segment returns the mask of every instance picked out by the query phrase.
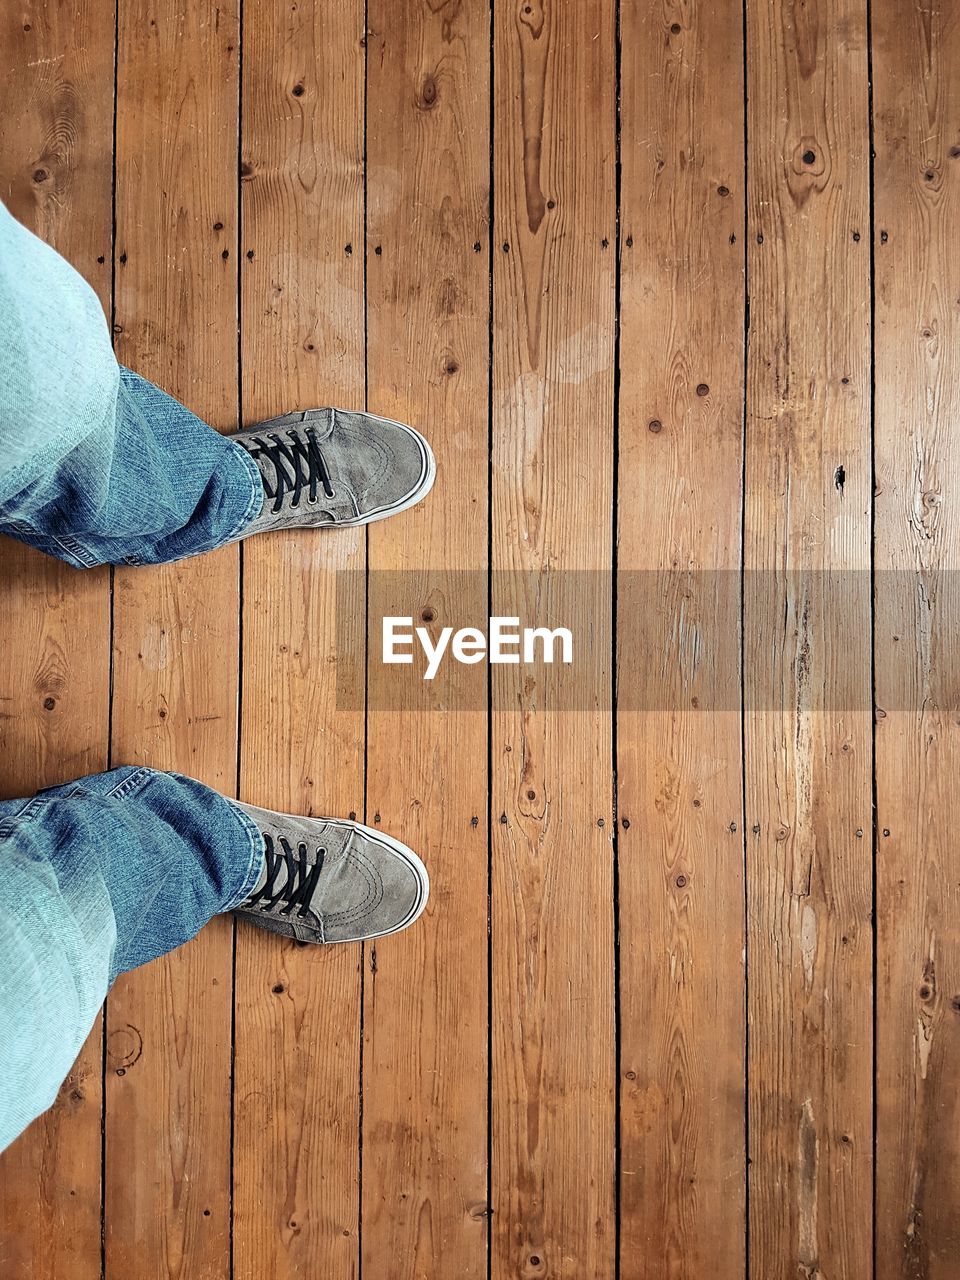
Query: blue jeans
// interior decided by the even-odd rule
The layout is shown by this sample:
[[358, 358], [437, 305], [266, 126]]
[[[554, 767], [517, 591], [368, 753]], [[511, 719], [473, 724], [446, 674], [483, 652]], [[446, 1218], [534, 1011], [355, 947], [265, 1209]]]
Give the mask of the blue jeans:
[[[190, 940], [214, 914], [230, 910], [252, 891], [263, 864], [263, 838], [239, 808], [196, 781], [143, 768], [123, 768], [43, 792], [33, 799], [0, 802], [0, 1150], [51, 1103], [85, 1040], [113, 978]], [[0, 207], [0, 531], [80, 568], [106, 563], [138, 565], [174, 560], [213, 549], [237, 537], [261, 508], [265, 494], [251, 456], [152, 384], [116, 364], [99, 301], [70, 266]]]
[[124, 767], [44, 791], [33, 798], [0, 802], [0, 1151], [53, 1102], [89, 1032], [111, 984], [118, 975], [158, 957], [191, 939], [212, 916], [232, 909], [251, 894], [263, 865], [263, 840], [255, 824], [237, 806], [193, 779], [140, 767]]
[[202, 553], [235, 539], [261, 508], [265, 495], [256, 465], [248, 453], [148, 381], [117, 365], [102, 308], [92, 289], [64, 259], [25, 228], [0, 203], [0, 530], [79, 568], [102, 564], [153, 564]]
[[[0, 531], [79, 568], [103, 564], [144, 565], [172, 561], [208, 551], [236, 539], [264, 504], [263, 486], [256, 464], [245, 450], [211, 428], [173, 398], [132, 371], [120, 367], [114, 412], [46, 472], [0, 506]], [[0, 376], [0, 410], [2, 414], [4, 379]]]

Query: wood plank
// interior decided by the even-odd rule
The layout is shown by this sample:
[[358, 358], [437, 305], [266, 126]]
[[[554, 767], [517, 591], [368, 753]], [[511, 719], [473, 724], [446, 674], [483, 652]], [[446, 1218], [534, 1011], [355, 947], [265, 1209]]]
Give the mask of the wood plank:
[[960, 423], [960, 90], [960, 21], [954, 8], [924, 3], [908, 9], [882, 0], [873, 4], [875, 148], [876, 378], [876, 527], [877, 1024], [877, 1280], [955, 1278], [960, 1254], [960, 1197], [956, 1178], [960, 1149], [960, 862], [955, 835], [960, 821], [957, 638], [960, 615], [960, 528], [950, 499]]
[[[367, 948], [364, 1015], [362, 1258], [364, 1275], [486, 1277], [487, 989], [487, 723], [484, 672], [473, 666], [453, 709], [440, 710], [423, 682], [395, 701], [383, 676], [376, 602], [440, 628], [486, 612], [489, 277], [488, 202], [489, 12], [482, 0], [440, 6], [430, 0], [371, 0], [368, 16], [368, 374], [370, 410], [416, 425], [428, 435], [438, 460], [437, 485], [423, 504], [369, 530], [371, 695], [368, 718], [368, 821], [409, 843], [424, 858], [432, 879], [431, 905], [414, 928]], [[444, 569], [468, 573], [454, 586]]]
[[[112, 271], [112, 129], [103, 127], [113, 113], [113, 4], [90, 0], [69, 9], [51, 2], [9, 9], [0, 22], [0, 56], [7, 71], [0, 85], [0, 196], [12, 213], [71, 261], [94, 287], [109, 312]], [[107, 757], [110, 632], [108, 569], [83, 574], [17, 544], [6, 541], [0, 550], [0, 609], [17, 624], [6, 631], [0, 655], [0, 794], [17, 797], [105, 767]], [[0, 1158], [0, 1271], [11, 1280], [100, 1280], [102, 1026], [99, 1018], [52, 1108]]]
[[[294, 7], [247, 6], [244, 13], [242, 240], [242, 411], [246, 425], [293, 408], [364, 404], [363, 154], [364, 10], [362, 0], [334, 7], [317, 0]], [[254, 928], [239, 928], [237, 937], [235, 1191], [235, 1264], [237, 1277], [356, 1276], [358, 1267], [358, 1180], [361, 947], [303, 948]], [[366, 556], [363, 530], [304, 531], [254, 540], [244, 546], [244, 652], [241, 795], [251, 802], [305, 814], [355, 816], [363, 809], [363, 707], [338, 709], [336, 663], [345, 620], [336, 616], [338, 570], [361, 575]], [[357, 652], [363, 652], [363, 591], [350, 624]]]
[[535, 0], [521, 8], [495, 7], [493, 430], [492, 528], [493, 614], [547, 618], [572, 630], [575, 645], [596, 637], [572, 683], [528, 667], [493, 667], [492, 782], [492, 1096], [493, 1276], [605, 1277], [615, 1271], [615, 1087], [612, 810], [611, 617], [616, 200], [615, 7], [611, 0], [591, 0], [575, 5]]
[[621, 1028], [621, 1276], [738, 1279], [744, 1270], [745, 1136], [743, 849], [739, 646], [743, 373], [744, 166], [741, 5], [727, 2], [675, 12], [630, 0], [621, 8], [622, 66], [621, 342], [618, 585], [618, 771]]
[[[117, 142], [117, 345], [119, 357], [220, 428], [237, 429], [237, 228], [238, 22], [235, 5], [220, 6], [214, 14], [185, 0], [134, 0], [120, 13]], [[206, 928], [194, 943], [119, 981], [110, 997], [107, 1019], [106, 1204], [105, 1264], [107, 1280], [135, 1275], [224, 1277], [229, 1275], [232, 968], [232, 923], [222, 918]], [[180, 770], [230, 794], [236, 786], [239, 643], [238, 552], [236, 546], [173, 566], [116, 571], [113, 761]]]
[[748, 272], [751, 324], [747, 378], [744, 668], [748, 926], [751, 1273], [762, 1280], [801, 1276], [867, 1277], [872, 1271], [872, 1063], [870, 565], [870, 413], [869, 148], [865, 9], [862, 0], [832, 0], [817, 7], [749, 0], [747, 7], [748, 193]]

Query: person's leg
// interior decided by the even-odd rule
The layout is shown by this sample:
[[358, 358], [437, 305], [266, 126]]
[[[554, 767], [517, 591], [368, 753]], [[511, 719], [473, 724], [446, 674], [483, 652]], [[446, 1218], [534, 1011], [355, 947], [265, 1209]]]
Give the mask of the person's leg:
[[234, 540], [260, 511], [264, 501], [263, 485], [256, 465], [246, 451], [208, 426], [172, 397], [139, 375], [121, 367], [114, 414], [106, 424], [86, 438], [52, 468], [0, 507], [0, 531], [81, 568], [105, 563], [139, 565], [165, 562], [203, 553]]
[[220, 435], [181, 404], [142, 377], [117, 366], [97, 296], [67, 262], [16, 221], [0, 203], [0, 530], [76, 566], [163, 563], [195, 555], [249, 535], [289, 527], [324, 527], [365, 524], [404, 511], [425, 496], [434, 481], [435, 463], [427, 441], [410, 427], [369, 414], [330, 409], [300, 409], [230, 437]]
[[121, 768], [43, 792], [32, 799], [0, 802], [0, 1151], [52, 1103], [94, 1022], [98, 1010], [115, 976], [160, 956], [191, 939], [211, 917], [241, 904], [255, 888], [264, 867], [264, 841], [255, 823], [235, 805], [193, 779], [143, 768]]
[[429, 892], [428, 872], [414, 852], [386, 834], [349, 820], [295, 817], [228, 800], [193, 779], [143, 768], [120, 768], [42, 792], [32, 799], [0, 802], [0, 1151], [53, 1102], [115, 977], [171, 951], [193, 937], [213, 915], [233, 910], [258, 927], [304, 942], [328, 943], [371, 939], [406, 928], [424, 912]]
[[247, 451], [215, 431], [162, 390], [116, 363], [102, 309], [92, 289], [64, 259], [15, 220], [0, 203], [0, 530], [80, 567], [103, 563], [152, 563], [200, 553], [233, 539], [259, 512], [265, 500], [260, 472]]

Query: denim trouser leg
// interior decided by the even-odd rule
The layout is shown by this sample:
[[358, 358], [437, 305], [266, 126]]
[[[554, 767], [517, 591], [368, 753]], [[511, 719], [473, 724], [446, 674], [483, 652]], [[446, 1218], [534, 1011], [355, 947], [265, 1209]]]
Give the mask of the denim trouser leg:
[[[234, 540], [263, 506], [263, 487], [256, 465], [246, 451], [208, 426], [172, 397], [138, 375], [121, 367], [114, 412], [44, 474], [0, 506], [0, 530], [79, 568], [102, 564], [155, 564], [199, 554]], [[5, 411], [2, 401], [4, 381], [0, 378], [0, 415]]]
[[117, 364], [102, 308], [95, 293], [69, 263], [25, 228], [0, 203], [0, 529], [80, 568], [103, 563], [156, 563], [198, 554], [234, 539], [263, 504], [263, 489], [255, 463], [241, 447], [219, 434], [161, 389]]
[[263, 864], [263, 841], [256, 827], [241, 810], [196, 780], [143, 768], [124, 768], [88, 777], [23, 800], [0, 802], [0, 1151], [51, 1104], [81, 1048], [114, 977], [170, 951], [192, 938], [213, 915], [230, 910], [251, 893]]

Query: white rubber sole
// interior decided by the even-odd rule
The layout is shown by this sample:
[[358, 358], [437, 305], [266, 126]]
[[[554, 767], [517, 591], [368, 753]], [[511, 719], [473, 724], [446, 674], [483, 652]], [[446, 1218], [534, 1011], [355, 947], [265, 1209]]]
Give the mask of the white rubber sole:
[[429, 874], [425, 865], [414, 851], [396, 839], [383, 832], [350, 819], [338, 819], [324, 817], [305, 819], [300, 815], [266, 809], [262, 806], [250, 806], [281, 820], [292, 817], [308, 821], [318, 821], [332, 826], [361, 832], [374, 843], [384, 848], [411, 868], [418, 882], [419, 892], [413, 908], [406, 918], [391, 929], [374, 935], [361, 934], [355, 937], [338, 939], [333, 945], [363, 941], [372, 941], [406, 929], [416, 922], [422, 914], [428, 902], [430, 890]]

